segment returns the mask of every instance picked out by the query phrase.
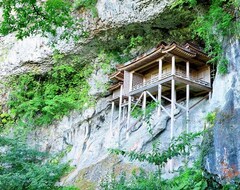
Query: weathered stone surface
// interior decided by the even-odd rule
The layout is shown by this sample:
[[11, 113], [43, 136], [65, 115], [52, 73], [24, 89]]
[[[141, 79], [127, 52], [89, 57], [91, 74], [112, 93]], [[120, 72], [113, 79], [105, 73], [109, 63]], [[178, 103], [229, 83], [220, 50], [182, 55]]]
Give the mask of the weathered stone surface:
[[[79, 187], [85, 184], [98, 183], [105, 174], [110, 174], [113, 170], [118, 174], [123, 170], [130, 172], [131, 167], [141, 167], [150, 170], [155, 170], [154, 166], [144, 163], [132, 162], [125, 158], [116, 158], [109, 155], [108, 148], [115, 148], [119, 147], [126, 150], [151, 151], [153, 139], [161, 142], [160, 148], [165, 149], [170, 141], [170, 119], [165, 113], [160, 120], [155, 115], [152, 119], [152, 136], [148, 131], [148, 126], [140, 121], [135, 126], [130, 133], [130, 137], [126, 139], [126, 129], [123, 125], [119, 141], [118, 120], [118, 113], [115, 109], [114, 116], [113, 137], [110, 128], [110, 107], [107, 102], [108, 98], [98, 99], [96, 107], [90, 108], [82, 113], [74, 111], [68, 116], [48, 127], [34, 131], [29, 137], [29, 142], [51, 152], [60, 152], [71, 146], [71, 151], [66, 154], [63, 161], [70, 161], [71, 165], [75, 166], [75, 170], [62, 181], [67, 184], [80, 183]], [[231, 39], [224, 44], [226, 55], [230, 61], [228, 74], [224, 76], [217, 74], [214, 84], [211, 105], [206, 99], [191, 110], [189, 128], [191, 132], [202, 130], [205, 124], [205, 118], [208, 112], [217, 109], [219, 110], [216, 123], [208, 140], [209, 149], [205, 158], [205, 166], [208, 171], [217, 175], [223, 179], [230, 180], [234, 177], [239, 175], [240, 167], [239, 160], [240, 152], [239, 132], [240, 104], [240, 79], [240, 44], [239, 40]], [[135, 36], [139, 35], [146, 36], [150, 34], [165, 40], [169, 37], [168, 30], [177, 28], [187, 23], [191, 14], [187, 13], [180, 16], [171, 12], [161, 16], [161, 14], [172, 1], [164, 0], [115, 0], [110, 2], [106, 0], [99, 0], [97, 6], [99, 17], [94, 19], [89, 11], [85, 12], [80, 16], [85, 18], [83, 23], [85, 28], [91, 31], [90, 38], [84, 40], [75, 46], [71, 43], [60, 41], [57, 48], [64, 53], [79, 53], [79, 55], [96, 57], [96, 46], [102, 44], [112, 49], [119, 45], [116, 40], [118, 35]], [[24, 73], [29, 71], [44, 72], [51, 68], [52, 63], [51, 58], [53, 51], [48, 44], [49, 39], [38, 37], [31, 37], [17, 42], [13, 35], [0, 38], [0, 79], [9, 75]], [[107, 79], [102, 70], [97, 70], [89, 81], [91, 88], [90, 94], [98, 96], [103, 92], [101, 88], [97, 88], [101, 80], [104, 84]], [[174, 132], [175, 137], [186, 130], [186, 119], [183, 110], [177, 110]], [[197, 151], [190, 156], [189, 160], [194, 160], [198, 155]], [[191, 99], [190, 105], [195, 104], [200, 98]], [[182, 160], [174, 160], [174, 164], [177, 168]], [[165, 177], [169, 177], [168, 164], [165, 171]], [[132, 118], [131, 123], [137, 122]], [[165, 32], [159, 32], [162, 28]], [[5, 99], [5, 93], [1, 100]]]
[[240, 152], [240, 140], [239, 142], [240, 129], [239, 125], [240, 121], [240, 98], [239, 94], [240, 90], [240, 78], [239, 71], [240, 55], [239, 51], [240, 47], [240, 41], [235, 39], [231, 39], [226, 41], [224, 46], [225, 52], [229, 62], [229, 73], [225, 76], [221, 76], [218, 74], [215, 80], [213, 91], [211, 110], [217, 109], [217, 115], [215, 123], [213, 128], [211, 132], [207, 138], [211, 138], [204, 141], [209, 145], [206, 147], [204, 161], [205, 167], [207, 171], [216, 175], [220, 181], [231, 181], [236, 177], [240, 177], [240, 166], [239, 162]]
[[121, 24], [127, 24], [137, 22], [142, 22], [148, 20], [159, 14], [161, 12], [169, 5], [174, 1], [172, 0], [157, 0], [153, 1], [149, 0], [116, 0], [109, 2], [111, 1], [105, 0], [99, 0], [97, 4], [98, 14], [100, 19], [104, 22], [108, 22], [108, 24], [112, 24], [116, 25]]

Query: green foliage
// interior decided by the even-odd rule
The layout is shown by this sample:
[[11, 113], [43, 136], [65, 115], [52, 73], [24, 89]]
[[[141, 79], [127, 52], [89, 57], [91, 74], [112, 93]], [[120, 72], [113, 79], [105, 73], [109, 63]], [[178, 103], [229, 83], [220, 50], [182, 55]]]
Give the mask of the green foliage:
[[78, 9], [82, 8], [89, 9], [92, 11], [94, 17], [96, 17], [98, 15], [97, 12], [96, 6], [97, 2], [97, 0], [75, 0], [74, 5], [75, 8]]
[[[240, 23], [238, 18], [237, 20], [237, 14], [234, 14], [234, 9], [238, 7], [239, 3], [233, 0], [228, 1], [224, 0], [213, 0], [209, 2], [205, 2], [194, 0], [178, 0], [173, 4], [172, 9], [177, 7], [181, 9], [185, 9], [187, 7], [194, 9], [192, 10], [198, 12], [196, 18], [191, 27], [195, 36], [203, 40], [205, 44], [205, 50], [212, 58], [210, 62], [216, 64], [214, 63], [218, 63], [218, 69], [220, 74], [226, 74], [227, 72], [228, 61], [225, 58], [223, 54], [222, 43], [222, 38], [230, 36], [239, 36], [239, 29]], [[199, 11], [201, 10], [200, 6], [203, 6], [203, 11]]]
[[9, 86], [12, 86], [12, 89], [9, 102], [10, 112], [14, 115], [16, 120], [35, 126], [51, 124], [54, 120], [59, 119], [70, 112], [71, 110], [76, 109], [82, 110], [91, 105], [91, 97], [88, 95], [89, 87], [87, 80], [92, 72], [92, 67], [83, 62], [78, 57], [72, 58], [74, 57], [68, 58], [72, 61], [62, 59], [60, 55], [55, 55], [55, 66], [50, 71], [43, 75], [33, 74], [26, 74], [15, 77], [10, 81]]
[[130, 152], [122, 150], [116, 149], [110, 149], [110, 152], [115, 154], [117, 155], [121, 155], [126, 156], [130, 158], [130, 160], [137, 160], [141, 162], [146, 161], [157, 166], [162, 167], [170, 160], [175, 157], [182, 155], [187, 155], [189, 154], [189, 150], [193, 147], [192, 142], [195, 139], [201, 135], [202, 135], [202, 131], [201, 133], [192, 133], [186, 134], [184, 133], [178, 137], [172, 140], [169, 146], [166, 150], [161, 151], [158, 147], [154, 148], [152, 152], [148, 153], [143, 153], [131, 151]]
[[200, 168], [200, 165], [195, 163], [194, 167], [190, 168], [185, 168], [181, 169], [178, 176], [172, 179], [167, 181], [167, 183], [166, 183], [169, 188], [169, 189], [176, 190], [186, 190], [190, 189], [195, 190], [203, 190], [207, 189], [208, 185], [206, 178], [203, 176], [203, 172]]
[[200, 163], [196, 162], [191, 168], [185, 167], [180, 168], [178, 175], [171, 179], [164, 179], [159, 177], [158, 173], [152, 172], [148, 173], [141, 170], [139, 173], [133, 172], [131, 176], [127, 177], [123, 172], [118, 178], [112, 174], [110, 177], [106, 177], [101, 183], [101, 189], [104, 190], [217, 190], [215, 189], [222, 190], [239, 190], [239, 183], [222, 185], [215, 181], [212, 175], [205, 173], [205, 171], [201, 169]]
[[66, 0], [48, 0], [45, 2], [40, 2], [40, 3], [36, 0], [0, 0], [0, 8], [3, 8], [3, 20], [0, 24], [0, 34], [5, 35], [10, 34], [8, 33], [16, 32], [16, 36], [19, 40], [29, 36], [39, 34], [43, 36], [50, 34], [56, 37], [58, 28], [62, 28], [62, 32], [60, 36], [61, 39], [68, 39], [71, 37], [77, 38], [76, 31], [80, 29], [81, 25], [73, 18], [71, 14], [72, 10], [70, 1]]
[[209, 112], [206, 117], [207, 122], [208, 122], [212, 125], [214, 125], [216, 118], [217, 112], [215, 111], [213, 112]]
[[0, 138], [1, 155], [0, 164], [0, 189], [5, 190], [24, 190], [22, 189], [31, 190], [52, 190], [61, 188], [54, 185], [60, 180], [61, 176], [65, 174], [68, 169], [68, 164], [54, 164], [49, 162], [49, 156], [46, 152], [42, 152], [32, 148], [28, 147], [25, 142], [24, 142], [19, 139], [12, 139], [1, 137]]
[[0, 111], [0, 130], [6, 126], [6, 125], [14, 123], [14, 122], [11, 116], [9, 116], [11, 115], [5, 112], [3, 112], [1, 113]]
[[175, 177], [171, 179], [163, 179], [159, 177], [158, 173], [148, 173], [141, 170], [139, 173], [133, 172], [131, 176], [127, 178], [124, 174], [117, 178], [113, 175], [109, 178], [104, 179], [101, 184], [101, 189], [104, 190], [149, 190], [188, 190], [205, 190], [226, 189], [207, 176], [203, 175], [204, 171], [200, 167], [198, 161], [193, 167], [189, 168], [184, 167], [179, 170], [179, 174]]
[[[129, 54], [131, 50], [141, 45], [142, 45], [144, 39], [143, 37], [138, 35], [139, 36], [134, 37], [136, 36], [131, 36], [130, 38], [129, 45], [125, 48], [127, 49], [124, 49], [123, 53], [125, 54]], [[124, 38], [121, 36], [119, 36], [119, 39]]]

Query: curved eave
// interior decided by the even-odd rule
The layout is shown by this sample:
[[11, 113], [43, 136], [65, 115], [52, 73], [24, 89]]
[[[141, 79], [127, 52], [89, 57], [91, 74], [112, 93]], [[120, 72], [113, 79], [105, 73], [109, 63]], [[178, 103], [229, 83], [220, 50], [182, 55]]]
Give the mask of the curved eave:
[[182, 57], [186, 59], [188, 59], [191, 58], [189, 59], [196, 57], [196, 53], [192, 52], [190, 52], [190, 51], [179, 46], [175, 44], [172, 44], [172, 45], [163, 50], [162, 53], [170, 53], [177, 56]]
[[196, 53], [197, 54], [197, 58], [200, 60], [205, 61], [203, 62], [208, 62], [211, 58], [205, 53], [196, 47], [192, 45], [187, 43], [184, 47], [186, 47], [186, 48], [191, 50], [191, 51]]
[[120, 88], [123, 83], [121, 82], [118, 83], [113, 85], [108, 88], [109, 91], [112, 92], [117, 89]]
[[149, 63], [163, 56], [164, 54], [162, 52], [162, 47], [158, 47], [160, 48], [156, 48], [155, 50], [148, 54], [145, 54], [140, 57], [139, 57], [135, 60], [125, 65], [121, 66], [120, 66], [117, 68], [121, 71], [123, 70], [130, 71], [134, 70], [143, 65], [147, 63]]

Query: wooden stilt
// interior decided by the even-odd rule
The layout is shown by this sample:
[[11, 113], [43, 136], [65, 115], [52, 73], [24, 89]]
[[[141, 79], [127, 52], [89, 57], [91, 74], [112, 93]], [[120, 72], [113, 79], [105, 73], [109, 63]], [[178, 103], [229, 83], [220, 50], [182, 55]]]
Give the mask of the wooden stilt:
[[186, 76], [189, 80], [190, 78], [190, 65], [188, 60], [186, 63]]
[[143, 98], [142, 108], [143, 112], [143, 116], [145, 119], [146, 113], [146, 103], [147, 93], [148, 92], [144, 91]]
[[[127, 124], [127, 131], [129, 131], [130, 127], [130, 122], [131, 112], [131, 108], [132, 98], [129, 94], [128, 102], [128, 109]], [[133, 75], [134, 71], [132, 71], [131, 73], [130, 71], [129, 86], [129, 93], [132, 91], [133, 81]], [[126, 137], [127, 139], [129, 136], [129, 132], [127, 132]]]
[[[160, 83], [158, 86], [158, 105], [159, 103], [158, 109], [158, 113], [157, 111], [159, 117], [161, 114], [161, 102], [162, 90], [162, 86]], [[162, 76], [162, 59], [160, 59], [159, 62], [159, 72], [158, 79], [161, 80]]]
[[121, 124], [121, 120], [122, 110], [122, 104], [123, 90], [123, 85], [121, 85], [120, 90], [119, 106], [119, 112], [118, 125], [118, 129], [120, 133]]
[[[130, 96], [129, 95], [129, 99], [128, 102], [129, 100], [128, 105], [128, 110], [127, 123], [127, 132], [128, 130], [129, 131], [130, 127], [130, 123], [131, 111], [131, 101], [132, 97]], [[129, 132], [128, 132], [127, 133], [127, 139], [129, 136]]]
[[111, 114], [111, 121], [110, 128], [111, 134], [113, 137], [113, 126], [114, 112], [114, 101], [112, 101]]
[[175, 56], [172, 56], [172, 67], [171, 74], [174, 75], [176, 74], [176, 72], [175, 59], [176, 59]]
[[174, 136], [173, 132], [174, 128], [174, 121], [175, 117], [174, 119], [175, 104], [176, 100], [175, 95], [176, 95], [175, 92], [175, 81], [174, 78], [171, 82], [171, 127], [170, 131], [172, 132], [170, 134], [171, 140]]
[[[173, 136], [174, 122], [174, 113], [175, 109], [176, 97], [175, 85], [175, 81], [176, 80], [172, 79], [171, 84], [171, 130], [170, 128], [171, 132], [170, 135], [171, 139], [172, 139], [174, 135]], [[171, 70], [172, 75], [175, 75], [176, 72], [175, 67], [175, 56], [172, 56], [172, 72]]]
[[[186, 86], [186, 132], [189, 133], [189, 108], [190, 92], [190, 86], [188, 83]], [[190, 79], [190, 64], [188, 60], [186, 63], [186, 75], [187, 79]]]
[[186, 132], [189, 133], [189, 107], [190, 93], [190, 86], [188, 85], [186, 85]]
[[[174, 135], [174, 124], [175, 120], [174, 115], [175, 110], [176, 96], [175, 85], [175, 81], [173, 78], [171, 81], [171, 121], [170, 132], [170, 136], [171, 140], [173, 139]], [[175, 56], [172, 56], [172, 67], [171, 74], [174, 75], [175, 75], [176, 71], [175, 64]], [[173, 166], [174, 162], [172, 158], [170, 161], [170, 171], [173, 171]]]

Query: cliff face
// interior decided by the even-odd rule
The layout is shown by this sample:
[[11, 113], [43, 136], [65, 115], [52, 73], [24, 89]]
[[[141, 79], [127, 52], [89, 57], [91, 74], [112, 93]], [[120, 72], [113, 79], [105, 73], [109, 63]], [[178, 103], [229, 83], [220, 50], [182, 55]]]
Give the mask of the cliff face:
[[[63, 161], [71, 161], [71, 165], [77, 167], [62, 182], [68, 184], [76, 183], [79, 187], [90, 182], [94, 184], [100, 181], [102, 177], [113, 172], [118, 173], [123, 170], [130, 171], [139, 166], [150, 170], [154, 170], [153, 166], [141, 163], [131, 163], [128, 159], [115, 157], [109, 154], [108, 149], [118, 147], [129, 150], [147, 151], [151, 149], [151, 142], [156, 139], [161, 141], [161, 148], [166, 147], [170, 141], [169, 117], [165, 114], [160, 120], [155, 116], [150, 120], [153, 127], [153, 135], [149, 134], [147, 128], [141, 122], [137, 122], [136, 126], [131, 132], [130, 137], [126, 139], [125, 128], [119, 131], [115, 125], [113, 136], [110, 130], [110, 107], [107, 102], [108, 98], [98, 98], [97, 105], [82, 112], [74, 111], [68, 116], [46, 128], [41, 128], [29, 134], [29, 143], [38, 144], [43, 148], [51, 152], [58, 152], [71, 147]], [[97, 18], [92, 17], [91, 12], [84, 12], [80, 16], [84, 18], [84, 27], [90, 30], [90, 37], [76, 45], [62, 41], [57, 44], [58, 49], [65, 54], [76, 54], [87, 57], [92, 60], [92, 63], [97, 62], [95, 55], [100, 44], [114, 48], [118, 46], [116, 39], [119, 34], [130, 35], [142, 35], [147, 39], [151, 39], [145, 48], [162, 40], [172, 41], [177, 39], [181, 41], [178, 36], [173, 35], [176, 30], [185, 28], [191, 21], [193, 14], [187, 11], [180, 14], [169, 11], [166, 7], [173, 1], [163, 0], [139, 0], [123, 1], [117, 0], [110, 3], [106, 0], [99, 0], [97, 4], [98, 14]], [[239, 144], [238, 139], [239, 131], [238, 122], [240, 118], [238, 93], [239, 89], [239, 69], [240, 56], [239, 51], [240, 45], [238, 40], [230, 39], [225, 41], [224, 48], [229, 61], [229, 73], [224, 76], [217, 74], [214, 82], [212, 99], [210, 103], [205, 99], [196, 105], [190, 112], [190, 131], [194, 132], [203, 129], [206, 123], [205, 118], [208, 112], [217, 110], [217, 117], [212, 132], [211, 142], [205, 142], [207, 148], [204, 160], [206, 169], [211, 173], [217, 174], [221, 178], [231, 178], [239, 175]], [[50, 39], [35, 37], [28, 38], [21, 41], [16, 41], [13, 34], [5, 37], [0, 37], [0, 79], [4, 80], [7, 76], [34, 71], [39, 73], [46, 72], [51, 68], [53, 51], [48, 44]], [[186, 119], [182, 109], [175, 112], [176, 120], [174, 135], [180, 134], [186, 127]], [[93, 95], [100, 94], [95, 89], [97, 81], [101, 80], [106, 81], [107, 76], [103, 74], [102, 70], [98, 70], [91, 76], [96, 80], [90, 80]], [[190, 106], [199, 101], [202, 97], [191, 99]], [[115, 109], [114, 118], [114, 124], [118, 119], [118, 113]], [[194, 160], [198, 154], [198, 150], [189, 159]], [[3, 92], [0, 102], [4, 102], [6, 96]], [[179, 161], [175, 160], [174, 164], [178, 167]], [[168, 166], [165, 173], [168, 178]], [[153, 38], [147, 36], [155, 36]]]
[[223, 76], [217, 75], [214, 82], [213, 94], [211, 102], [211, 109], [216, 112], [216, 118], [214, 122], [214, 125], [209, 136], [211, 138], [205, 141], [206, 150], [204, 160], [207, 171], [211, 173], [216, 174], [219, 178], [219, 180], [226, 180], [224, 181], [234, 180], [235, 177], [239, 177], [240, 173], [239, 158], [239, 125], [240, 120], [239, 99], [239, 70], [240, 56], [239, 51], [240, 45], [240, 41], [236, 39], [229, 39], [224, 42], [224, 48], [226, 56], [229, 62], [229, 73]]

